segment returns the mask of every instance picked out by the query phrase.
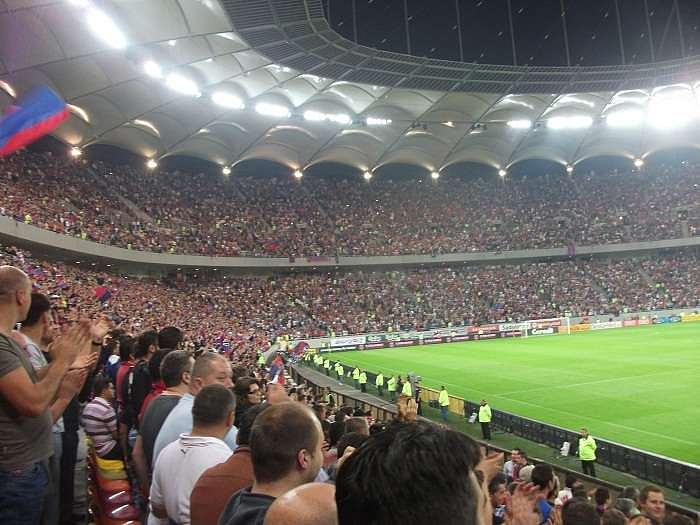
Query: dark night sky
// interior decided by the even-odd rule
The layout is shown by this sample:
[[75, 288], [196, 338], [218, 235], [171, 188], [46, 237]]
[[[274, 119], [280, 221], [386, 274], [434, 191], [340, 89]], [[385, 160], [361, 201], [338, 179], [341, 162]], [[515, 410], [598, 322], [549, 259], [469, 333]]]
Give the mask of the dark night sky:
[[[622, 64], [614, 0], [564, 0], [570, 49], [571, 63], [584, 66]], [[404, 0], [323, 0], [333, 27], [346, 38], [353, 39], [353, 1], [357, 4], [358, 43], [381, 49], [405, 53], [407, 48], [404, 20]], [[560, 0], [511, 0], [518, 63], [536, 65], [567, 65], [560, 13]], [[465, 60], [484, 63], [513, 64], [508, 18], [507, 0], [457, 0], [460, 7]], [[412, 54], [450, 60], [460, 60], [455, 0], [408, 0]], [[650, 42], [643, 0], [618, 0], [626, 64], [651, 62]], [[647, 0], [652, 28], [651, 35], [657, 60], [681, 58], [681, 41], [676, 15], [673, 11], [674, 0]], [[678, 0], [686, 56], [700, 53], [700, 0]]]

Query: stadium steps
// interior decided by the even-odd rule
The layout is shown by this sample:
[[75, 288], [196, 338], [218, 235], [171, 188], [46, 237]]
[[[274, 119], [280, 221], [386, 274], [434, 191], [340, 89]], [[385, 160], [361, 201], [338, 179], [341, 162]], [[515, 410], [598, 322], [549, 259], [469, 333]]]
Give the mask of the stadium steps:
[[96, 172], [91, 166], [86, 169], [92, 176], [93, 178], [106, 194], [115, 198], [126, 207], [129, 212], [135, 217], [145, 223], [156, 224], [155, 220], [132, 201], [120, 194], [113, 186], [109, 185], [105, 179], [103, 174]]

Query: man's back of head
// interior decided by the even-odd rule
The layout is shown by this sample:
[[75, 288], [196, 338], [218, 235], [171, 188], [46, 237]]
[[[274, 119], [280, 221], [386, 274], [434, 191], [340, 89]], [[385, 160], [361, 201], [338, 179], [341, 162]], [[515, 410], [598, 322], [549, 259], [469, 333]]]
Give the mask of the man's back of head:
[[183, 332], [179, 329], [173, 326], [169, 326], [162, 329], [158, 332], [158, 344], [159, 348], [170, 349], [177, 349], [183, 339]]
[[562, 509], [562, 519], [563, 525], [600, 525], [600, 518], [593, 504], [584, 498], [574, 497], [566, 502]]
[[253, 425], [250, 438], [251, 457], [257, 485], [276, 484], [287, 478], [299, 485], [314, 480], [322, 464], [323, 456], [321, 449], [323, 435], [318, 421], [309, 408], [297, 403], [285, 402], [270, 407], [257, 416]]
[[224, 428], [226, 432], [233, 423], [233, 418], [232, 414], [235, 409], [235, 401], [233, 395], [230, 390], [219, 384], [213, 384], [205, 387], [198, 393], [194, 400], [192, 408], [193, 424], [193, 433], [206, 429], [216, 428], [217, 429]]
[[345, 433], [356, 433], [365, 435], [369, 437], [369, 425], [367, 420], [365, 416], [360, 417], [354, 416], [345, 420]]
[[15, 323], [23, 321], [26, 316], [31, 304], [31, 282], [27, 275], [21, 270], [12, 266], [0, 266], [0, 308], [2, 308], [0, 315], [7, 318], [0, 318], [0, 322], [7, 326], [8, 332]]
[[51, 305], [48, 299], [44, 294], [33, 292], [31, 295], [31, 302], [29, 310], [26, 317], [22, 322], [22, 328], [33, 327], [41, 320], [44, 314], [50, 311]]
[[333, 485], [321, 483], [309, 483], [292, 490], [275, 500], [267, 512], [264, 523], [266, 525], [338, 525], [335, 498], [335, 489]]
[[476, 522], [483, 497], [474, 470], [480, 459], [480, 448], [472, 439], [451, 429], [424, 422], [391, 424], [386, 431], [370, 436], [360, 449], [348, 457], [339, 470], [336, 485], [336, 499], [339, 523], [345, 525], [361, 523], [365, 525], [422, 525], [428, 523], [455, 525]]

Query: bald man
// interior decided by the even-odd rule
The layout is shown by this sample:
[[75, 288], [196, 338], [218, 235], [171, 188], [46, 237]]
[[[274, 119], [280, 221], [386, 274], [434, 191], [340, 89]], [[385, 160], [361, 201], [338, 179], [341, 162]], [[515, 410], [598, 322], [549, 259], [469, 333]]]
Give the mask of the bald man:
[[43, 494], [48, 481], [47, 460], [53, 454], [52, 421], [50, 408], [71, 365], [81, 351], [90, 350], [90, 326], [88, 322], [78, 324], [65, 334], [57, 338], [52, 347], [53, 362], [42, 370], [42, 378], [35, 372], [27, 354], [12, 338], [12, 329], [26, 318], [31, 304], [32, 283], [27, 275], [19, 269], [11, 266], [0, 266], [0, 488], [0, 521], [3, 525], [26, 524], [38, 524], [41, 518]]
[[264, 525], [338, 525], [337, 510], [335, 500], [335, 485], [324, 483], [309, 483], [294, 489], [276, 499], [269, 509], [265, 518]]

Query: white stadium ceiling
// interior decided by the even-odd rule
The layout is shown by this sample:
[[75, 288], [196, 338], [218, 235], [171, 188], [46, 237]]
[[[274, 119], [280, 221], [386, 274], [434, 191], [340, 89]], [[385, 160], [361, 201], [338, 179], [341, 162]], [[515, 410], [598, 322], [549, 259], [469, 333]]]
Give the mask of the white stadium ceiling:
[[326, 162], [339, 162], [367, 172], [388, 164], [412, 164], [435, 172], [459, 163], [476, 162], [502, 170], [522, 160], [545, 159], [567, 165], [606, 154], [639, 159], [656, 150], [677, 147], [700, 147], [700, 57], [643, 65], [587, 68], [503, 66], [441, 61], [380, 51], [354, 44], [329, 28], [318, 0], [0, 0], [0, 107], [36, 85], [49, 84], [71, 104], [71, 118], [55, 135], [72, 146], [112, 144], [154, 159], [172, 155], [188, 155], [228, 166], [252, 159], [272, 160], [295, 170]]

